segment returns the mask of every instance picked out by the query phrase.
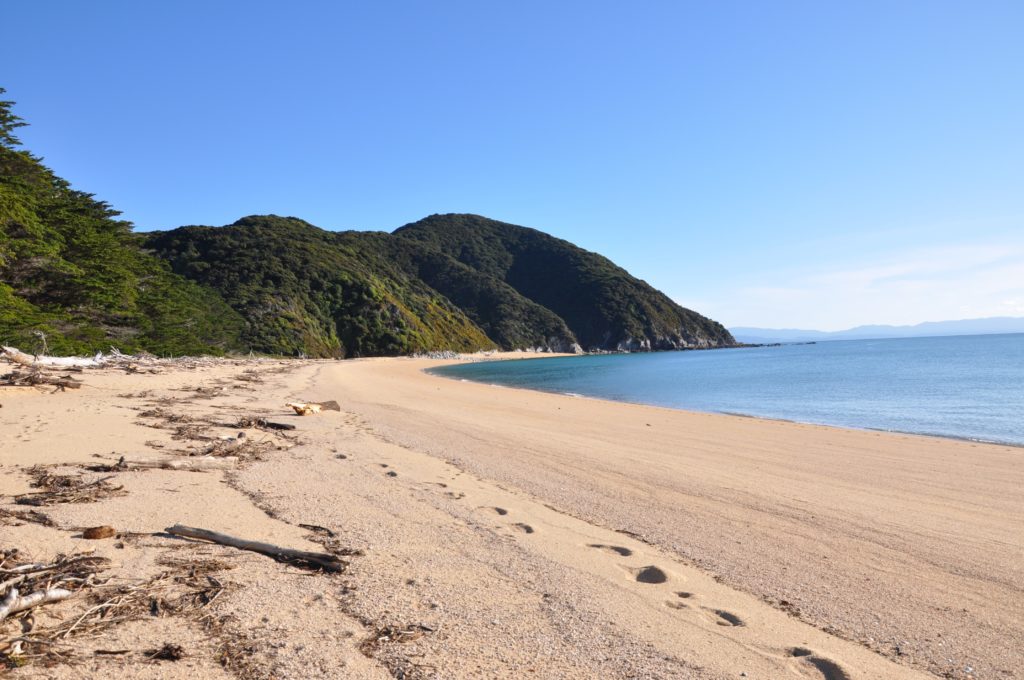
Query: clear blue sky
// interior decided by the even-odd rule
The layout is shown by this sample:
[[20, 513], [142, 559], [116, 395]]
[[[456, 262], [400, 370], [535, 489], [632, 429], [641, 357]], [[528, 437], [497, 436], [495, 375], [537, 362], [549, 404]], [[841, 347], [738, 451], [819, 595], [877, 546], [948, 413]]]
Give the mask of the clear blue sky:
[[729, 325], [791, 326], [833, 329], [859, 324], [1024, 314], [1024, 2], [507, 2], [94, 2], [33, 0], [4, 6], [0, 82], [31, 126], [20, 134], [25, 145], [76, 186], [110, 202], [141, 229], [227, 223], [254, 212], [296, 215], [325, 228], [390, 229], [435, 212], [472, 212], [544, 230], [606, 255], [680, 301]]

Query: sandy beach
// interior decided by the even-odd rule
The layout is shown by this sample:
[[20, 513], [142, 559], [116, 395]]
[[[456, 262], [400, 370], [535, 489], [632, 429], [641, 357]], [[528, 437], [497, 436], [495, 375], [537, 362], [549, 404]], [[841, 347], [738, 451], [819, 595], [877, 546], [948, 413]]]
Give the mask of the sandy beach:
[[[423, 373], [442, 359], [370, 359], [340, 362], [228, 361], [159, 366], [151, 373], [106, 368], [82, 372], [83, 388], [55, 393], [27, 388], [0, 389], [0, 546], [36, 563], [89, 550], [109, 560], [95, 587], [61, 603], [37, 609], [30, 637], [82, 616], [112, 593], [147, 593], [143, 606], [110, 608], [125, 620], [76, 628], [42, 652], [24, 655], [13, 677], [518, 678], [1024, 678], [1024, 449], [1003, 446], [662, 409], [462, 382]], [[292, 548], [333, 553], [347, 564], [342, 574], [318, 573], [247, 551], [163, 534], [176, 523]], [[117, 467], [116, 462], [196, 457], [243, 431], [232, 469], [202, 472]], [[90, 502], [23, 503], [41, 493], [42, 473], [72, 477], [106, 490]], [[285, 402], [337, 400], [342, 409], [299, 418]], [[83, 527], [113, 525], [120, 535], [102, 541], [82, 538]], [[152, 652], [170, 644], [183, 648], [179, 660], [161, 660]], [[256, 417], [296, 426], [284, 432], [259, 426]], [[5, 638], [20, 623], [7, 620]]]

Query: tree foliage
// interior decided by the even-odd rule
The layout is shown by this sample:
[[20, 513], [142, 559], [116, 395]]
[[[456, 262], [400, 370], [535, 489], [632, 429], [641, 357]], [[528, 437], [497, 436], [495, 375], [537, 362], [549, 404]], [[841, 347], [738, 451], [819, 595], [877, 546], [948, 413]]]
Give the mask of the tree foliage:
[[396, 230], [395, 235], [454, 258], [484, 275], [506, 283], [527, 299], [548, 309], [562, 319], [584, 347], [590, 349], [664, 349], [732, 345], [735, 341], [722, 325], [678, 304], [645, 282], [636, 278], [604, 257], [539, 231], [467, 214], [434, 215]]
[[118, 212], [89, 194], [74, 189], [21, 146], [13, 131], [24, 124], [12, 111], [10, 101], [0, 101], [0, 341], [36, 349], [45, 335], [49, 349], [56, 352], [86, 352], [117, 347], [126, 351], [141, 349], [162, 353], [218, 353], [232, 348], [241, 320], [215, 293], [173, 274], [165, 264], [142, 251], [129, 223], [118, 219]]
[[384, 258], [378, 250], [373, 234], [337, 233], [319, 229], [299, 219], [274, 216], [250, 216], [225, 227], [187, 227], [149, 236], [146, 245], [169, 262], [175, 272], [217, 290], [246, 320], [241, 341], [261, 352], [346, 357], [403, 354], [442, 349], [470, 351], [495, 347], [483, 331], [445, 297]]

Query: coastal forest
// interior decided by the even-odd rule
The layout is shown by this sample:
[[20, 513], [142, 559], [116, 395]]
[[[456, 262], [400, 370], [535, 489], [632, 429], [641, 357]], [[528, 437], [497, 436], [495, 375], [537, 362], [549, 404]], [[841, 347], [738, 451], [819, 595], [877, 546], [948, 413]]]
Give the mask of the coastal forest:
[[390, 232], [327, 231], [295, 217], [253, 215], [226, 226], [187, 226], [163, 232], [137, 232], [113, 207], [61, 179], [21, 145], [16, 133], [26, 123], [13, 113], [13, 102], [0, 101], [0, 344], [19, 346], [26, 351], [65, 354], [105, 351], [113, 347], [126, 352], [145, 351], [161, 355], [246, 353], [337, 358], [398, 355], [442, 350], [533, 349], [544, 351], [652, 350], [721, 347], [736, 344], [723, 325], [683, 307], [606, 258], [539, 231], [469, 214], [433, 215]]

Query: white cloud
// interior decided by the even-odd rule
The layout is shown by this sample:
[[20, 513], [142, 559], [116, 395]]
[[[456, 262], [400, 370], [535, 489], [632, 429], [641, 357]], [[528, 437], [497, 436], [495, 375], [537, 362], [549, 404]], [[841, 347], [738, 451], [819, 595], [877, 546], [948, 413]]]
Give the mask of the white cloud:
[[924, 321], [1024, 314], [1024, 243], [1005, 242], [938, 246], [895, 253], [833, 268], [823, 264], [813, 268], [777, 271], [763, 277], [764, 283], [716, 291], [715, 296], [704, 295], [706, 306], [698, 309], [730, 326], [791, 327], [836, 330], [864, 324], [912, 324]]

